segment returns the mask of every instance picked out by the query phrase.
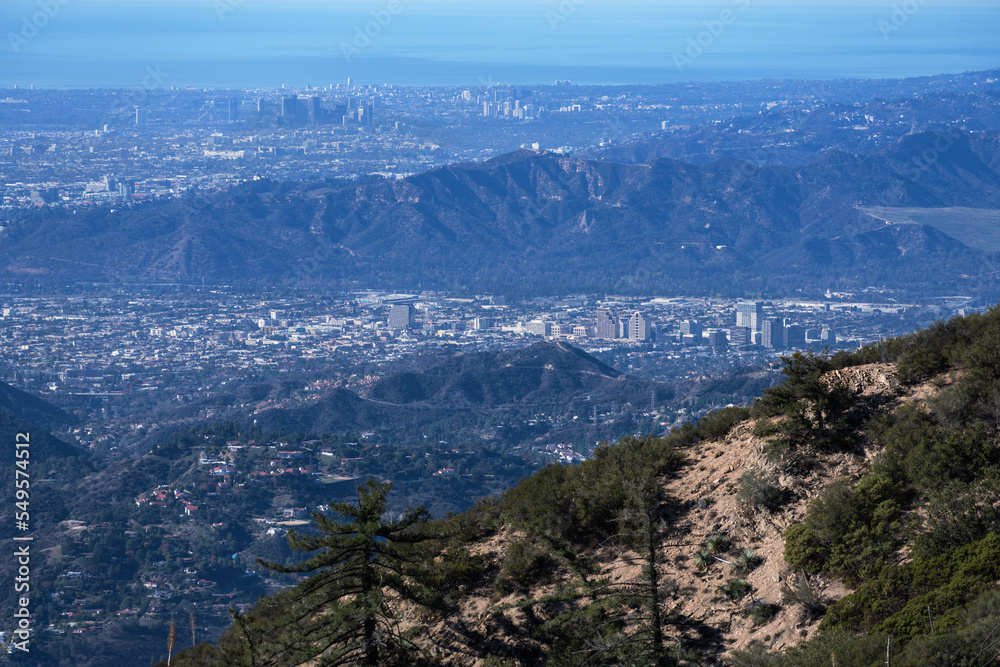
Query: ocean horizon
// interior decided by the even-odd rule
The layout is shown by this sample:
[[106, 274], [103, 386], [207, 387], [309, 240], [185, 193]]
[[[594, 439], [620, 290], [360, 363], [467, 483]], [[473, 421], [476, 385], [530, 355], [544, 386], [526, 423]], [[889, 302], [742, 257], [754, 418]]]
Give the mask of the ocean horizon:
[[747, 0], [714, 6], [589, 5], [585, 0], [506, 6], [411, 6], [404, 0], [358, 4], [275, 4], [249, 1], [151, 2], [137, 6], [67, 0], [51, 16], [39, 17], [39, 3], [16, 0], [0, 8], [0, 87], [95, 88], [140, 86], [149, 67], [165, 73], [162, 85], [207, 88], [261, 88], [327, 86], [351, 78], [359, 85], [474, 86], [495, 83], [544, 84], [563, 79], [582, 84], [649, 84], [700, 81], [788, 79], [900, 78], [991, 69], [1000, 65], [1000, 7], [936, 7], [913, 1], [911, 13], [898, 8], [754, 6]]

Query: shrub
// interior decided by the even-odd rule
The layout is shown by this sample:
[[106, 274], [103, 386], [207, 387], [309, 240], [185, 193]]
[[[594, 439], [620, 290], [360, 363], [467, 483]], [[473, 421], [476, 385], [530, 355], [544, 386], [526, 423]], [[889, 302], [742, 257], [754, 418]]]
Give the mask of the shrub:
[[735, 425], [749, 418], [751, 409], [741, 406], [731, 406], [711, 412], [699, 421], [696, 428], [701, 437], [708, 440], [724, 438]]
[[829, 549], [814, 531], [803, 524], [797, 524], [787, 529], [785, 533], [784, 559], [790, 567], [809, 573], [818, 573], [825, 567], [830, 555]]
[[650, 482], [677, 469], [685, 457], [673, 447], [675, 443], [691, 434], [684, 432], [676, 437], [661, 438], [649, 436], [625, 438], [615, 445], [604, 444], [596, 448], [591, 459], [577, 466], [549, 465], [505, 493], [501, 511], [505, 519], [532, 532], [560, 542], [595, 543], [615, 534], [619, 528], [618, 515], [626, 504], [630, 486]]
[[800, 572], [790, 585], [786, 583], [782, 588], [782, 603], [800, 606], [803, 620], [811, 621], [821, 616], [825, 610], [825, 605], [819, 592], [812, 587], [805, 572]]
[[773, 478], [763, 473], [753, 472], [746, 472], [741, 477], [736, 496], [738, 501], [746, 508], [759, 508], [774, 511], [781, 507], [788, 500], [789, 492], [777, 486]]
[[550, 558], [544, 551], [529, 543], [522, 541], [515, 541], [509, 546], [501, 567], [501, 578], [506, 578], [510, 586], [517, 590], [525, 590], [535, 583], [541, 574], [547, 571]]
[[754, 641], [747, 649], [734, 651], [727, 659], [727, 664], [733, 667], [768, 667], [773, 664], [772, 656], [768, 653], [767, 648], [764, 644], [758, 641]]
[[436, 563], [429, 581], [436, 588], [438, 593], [444, 595], [454, 595], [458, 589], [471, 585], [481, 578], [485, 572], [486, 566], [486, 559], [482, 556], [472, 554], [467, 547], [447, 549], [443, 554], [440, 562]]

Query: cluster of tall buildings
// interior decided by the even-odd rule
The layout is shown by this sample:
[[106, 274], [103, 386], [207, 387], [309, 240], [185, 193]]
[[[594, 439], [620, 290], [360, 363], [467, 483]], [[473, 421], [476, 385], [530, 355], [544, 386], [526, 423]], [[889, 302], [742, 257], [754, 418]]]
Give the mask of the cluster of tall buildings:
[[736, 311], [736, 326], [730, 330], [730, 343], [736, 346], [759, 344], [766, 348], [778, 350], [804, 348], [808, 342], [818, 342], [825, 345], [832, 345], [836, 343], [836, 334], [828, 328], [820, 330], [806, 328], [799, 324], [786, 322], [782, 317], [764, 317], [762, 301], [745, 301], [737, 304]]
[[[257, 119], [262, 120], [276, 116], [285, 124], [292, 127], [301, 127], [309, 125], [331, 124], [340, 125], [358, 124], [364, 126], [372, 126], [374, 122], [374, 101], [364, 102], [360, 97], [350, 96], [343, 102], [338, 101], [328, 108], [323, 106], [323, 98], [315, 96], [286, 96], [281, 98], [279, 110], [273, 109], [266, 99], [259, 97], [257, 107]], [[229, 120], [234, 121], [238, 119], [237, 101], [233, 98], [230, 102]]]
[[651, 322], [641, 311], [635, 311], [628, 317], [620, 318], [610, 310], [606, 309], [597, 310], [595, 332], [597, 338], [616, 339], [625, 339], [633, 341], [649, 341], [653, 339], [653, 331]]

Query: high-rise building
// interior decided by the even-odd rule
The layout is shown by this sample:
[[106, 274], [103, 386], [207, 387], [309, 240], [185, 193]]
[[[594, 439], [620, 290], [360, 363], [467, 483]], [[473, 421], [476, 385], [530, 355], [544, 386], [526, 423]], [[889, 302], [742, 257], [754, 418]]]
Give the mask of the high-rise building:
[[231, 122], [238, 120], [238, 100], [234, 98], [230, 98], [228, 101], [228, 120]]
[[136, 107], [135, 124], [138, 126], [145, 126], [148, 122], [148, 110], [138, 107]]
[[323, 116], [320, 97], [316, 96], [309, 97], [308, 106], [309, 123], [317, 124], [322, 122]]
[[415, 310], [413, 306], [402, 304], [392, 305], [388, 318], [388, 325], [389, 329], [407, 329], [412, 328], [415, 324]]
[[540, 320], [529, 321], [525, 326], [525, 330], [530, 334], [542, 336], [551, 336], [552, 328], [551, 324]]
[[358, 109], [358, 119], [360, 125], [372, 127], [374, 123], [374, 102], [362, 104]]
[[595, 333], [596, 337], [600, 338], [613, 339], [619, 337], [618, 324], [618, 319], [609, 309], [599, 309], [596, 314]]
[[694, 320], [683, 320], [680, 325], [680, 331], [682, 335], [691, 335], [697, 338], [701, 337], [703, 333], [703, 328], [701, 324]]
[[745, 301], [737, 304], [736, 309], [736, 325], [740, 327], [747, 327], [754, 331], [761, 331], [763, 319], [763, 302], [759, 301]]
[[768, 318], [763, 321], [762, 329], [762, 345], [766, 348], [779, 350], [784, 348], [784, 326], [782, 318]]
[[297, 121], [298, 111], [298, 101], [297, 97], [291, 96], [282, 97], [281, 104], [281, 116], [288, 124], [293, 124]]
[[820, 342], [825, 345], [832, 345], [836, 344], [837, 340], [836, 334], [833, 330], [828, 328], [824, 328], [821, 333], [820, 338]]
[[649, 341], [652, 337], [651, 325], [648, 319], [639, 311], [635, 311], [628, 321], [628, 339], [634, 341]]
[[749, 327], [737, 326], [731, 328], [729, 331], [729, 341], [731, 345], [739, 347], [745, 347], [753, 344], [753, 330]]
[[806, 343], [806, 332], [803, 326], [796, 324], [792, 324], [785, 327], [783, 339], [785, 349], [801, 349], [805, 347]]
[[709, 344], [712, 348], [719, 349], [727, 347], [729, 343], [729, 341], [724, 331], [717, 330], [709, 332]]

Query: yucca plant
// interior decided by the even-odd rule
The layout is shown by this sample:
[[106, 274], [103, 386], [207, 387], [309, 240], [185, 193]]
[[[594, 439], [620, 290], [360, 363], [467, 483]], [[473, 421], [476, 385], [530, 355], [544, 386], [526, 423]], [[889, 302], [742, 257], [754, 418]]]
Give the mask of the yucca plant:
[[747, 574], [757, 567], [762, 561], [761, 557], [757, 555], [753, 549], [745, 548], [740, 551], [733, 565], [734, 569], [741, 574]]
[[821, 617], [826, 607], [819, 592], [810, 584], [807, 575], [800, 571], [790, 584], [786, 584], [782, 588], [783, 597], [782, 602], [786, 604], [792, 604], [799, 605], [802, 619], [808, 621]]
[[706, 547], [710, 553], [715, 554], [724, 553], [730, 549], [732, 545], [732, 543], [729, 537], [720, 533], [715, 533], [706, 541]]
[[735, 579], [721, 586], [720, 589], [723, 594], [731, 600], [736, 601], [740, 600], [750, 593], [752, 586], [745, 579]]
[[764, 625], [771, 621], [780, 609], [778, 605], [770, 603], [764, 600], [754, 600], [748, 607], [747, 611], [750, 618], [755, 625]]
[[703, 548], [696, 551], [693, 557], [694, 562], [697, 569], [702, 571], [707, 570], [716, 562], [715, 558], [709, 553], [709, 551]]

